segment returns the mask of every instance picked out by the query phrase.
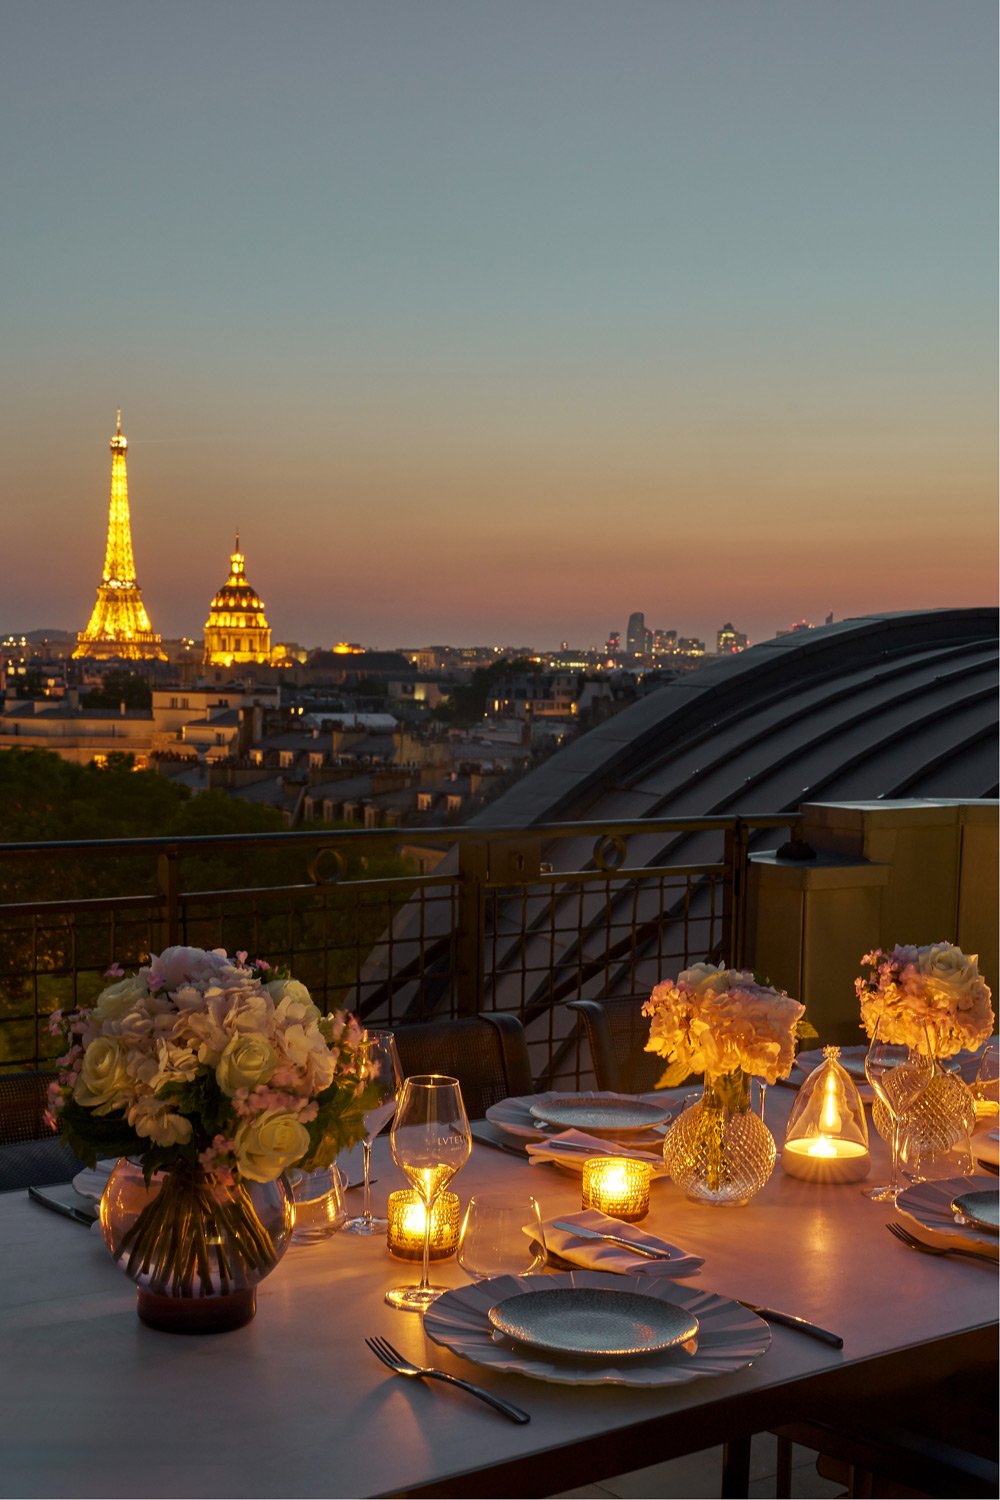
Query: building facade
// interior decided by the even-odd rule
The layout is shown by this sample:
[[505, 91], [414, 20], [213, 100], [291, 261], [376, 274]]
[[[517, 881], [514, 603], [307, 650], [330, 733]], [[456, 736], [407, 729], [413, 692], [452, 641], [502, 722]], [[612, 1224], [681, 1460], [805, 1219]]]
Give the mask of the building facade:
[[236, 663], [268, 663], [271, 651], [271, 631], [265, 616], [263, 603], [245, 577], [245, 559], [240, 550], [239, 537], [237, 533], [235, 550], [230, 559], [231, 565], [229, 578], [212, 600], [209, 617], [205, 625], [204, 663], [228, 667]]

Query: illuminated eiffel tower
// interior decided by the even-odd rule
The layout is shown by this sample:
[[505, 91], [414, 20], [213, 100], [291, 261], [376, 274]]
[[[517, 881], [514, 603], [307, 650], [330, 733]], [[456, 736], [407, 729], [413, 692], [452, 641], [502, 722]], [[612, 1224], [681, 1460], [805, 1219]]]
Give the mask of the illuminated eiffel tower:
[[131, 536], [127, 484], [126, 459], [127, 442], [121, 431], [121, 413], [119, 408], [116, 433], [110, 442], [112, 461], [110, 503], [106, 558], [96, 604], [86, 629], [78, 635], [73, 657], [147, 659], [166, 660], [159, 635], [153, 633], [136, 578]]

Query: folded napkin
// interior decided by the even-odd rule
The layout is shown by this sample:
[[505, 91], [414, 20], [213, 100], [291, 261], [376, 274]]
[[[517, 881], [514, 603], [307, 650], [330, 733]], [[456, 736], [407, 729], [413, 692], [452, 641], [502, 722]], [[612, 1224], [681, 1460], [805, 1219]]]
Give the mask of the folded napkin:
[[584, 1161], [590, 1156], [604, 1156], [627, 1157], [649, 1164], [654, 1177], [667, 1174], [662, 1152], [662, 1143], [658, 1137], [656, 1146], [643, 1147], [595, 1137], [579, 1130], [571, 1129], [541, 1140], [525, 1142], [529, 1159], [533, 1164], [551, 1162], [582, 1173]]
[[[603, 1233], [609, 1233], [669, 1254], [671, 1259], [655, 1260], [629, 1251], [609, 1241], [599, 1241], [575, 1237], [566, 1231], [554, 1227], [555, 1220], [546, 1220], [543, 1225], [547, 1248], [562, 1259], [591, 1270], [672, 1278], [685, 1277], [697, 1273], [704, 1263], [703, 1259], [642, 1230], [638, 1225], [624, 1223], [597, 1210], [591, 1209], [558, 1216], [560, 1222], [575, 1224]], [[531, 1225], [525, 1227], [525, 1233], [532, 1234]]]

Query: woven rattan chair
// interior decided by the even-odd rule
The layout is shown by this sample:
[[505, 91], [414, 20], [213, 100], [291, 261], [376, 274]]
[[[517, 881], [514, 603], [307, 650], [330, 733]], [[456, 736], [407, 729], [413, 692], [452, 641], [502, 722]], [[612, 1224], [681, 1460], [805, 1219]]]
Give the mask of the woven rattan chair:
[[505, 1098], [532, 1093], [533, 1085], [526, 1041], [521, 1023], [511, 1015], [490, 1013], [471, 1018], [399, 1025], [394, 1031], [404, 1076], [422, 1073], [439, 1073], [458, 1078], [469, 1119], [482, 1118], [489, 1107]]
[[0, 1191], [69, 1181], [84, 1165], [63, 1145], [45, 1118], [47, 1085], [56, 1075], [51, 1072], [28, 1072], [13, 1074], [0, 1074]]
[[654, 1090], [665, 1069], [664, 1059], [643, 1050], [649, 1037], [650, 1019], [641, 1015], [641, 1008], [645, 997], [616, 997], [602, 1000], [580, 1000], [568, 1002], [568, 1007], [578, 1012], [583, 1020], [590, 1049], [597, 1089], [629, 1094], [645, 1093]]

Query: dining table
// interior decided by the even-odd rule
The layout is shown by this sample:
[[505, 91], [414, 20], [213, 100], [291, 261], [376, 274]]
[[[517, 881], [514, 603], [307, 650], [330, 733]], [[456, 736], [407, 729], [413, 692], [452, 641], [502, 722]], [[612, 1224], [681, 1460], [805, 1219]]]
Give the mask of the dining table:
[[[476, 1367], [426, 1337], [421, 1315], [386, 1306], [384, 1293], [420, 1269], [390, 1256], [383, 1238], [338, 1233], [318, 1244], [293, 1246], [259, 1287], [255, 1320], [235, 1332], [182, 1337], [147, 1328], [136, 1317], [135, 1288], [111, 1260], [98, 1231], [48, 1212], [21, 1190], [0, 1195], [3, 1272], [0, 1280], [0, 1406], [3, 1422], [0, 1492], [5, 1496], [543, 1496], [790, 1423], [828, 1416], [842, 1397], [876, 1403], [996, 1356], [997, 1274], [987, 1263], [916, 1253], [887, 1232], [894, 1207], [865, 1198], [861, 1185], [811, 1183], [786, 1175], [778, 1165], [761, 1191], [744, 1207], [699, 1206], [666, 1177], [654, 1179], [645, 1229], [704, 1259], [699, 1272], [678, 1283], [798, 1315], [842, 1336], [842, 1350], [774, 1323], [769, 1348], [747, 1368], [658, 1388], [562, 1384]], [[499, 1199], [534, 1195], [545, 1219], [580, 1211], [581, 1177], [551, 1164], [531, 1164], [514, 1152], [478, 1143], [451, 1186], [465, 1206], [471, 1194]], [[516, 1425], [461, 1390], [393, 1374], [366, 1347], [365, 1338], [385, 1337], [410, 1360], [461, 1375], [531, 1413], [529, 1424]], [[404, 1182], [385, 1133], [373, 1143], [374, 1208]], [[766, 1099], [766, 1121], [780, 1147], [794, 1091], [771, 1088]], [[433, 1264], [434, 1281], [458, 1288], [469, 1281], [456, 1259]], [[872, 1131], [872, 1180], [885, 1180], [889, 1152]]]

